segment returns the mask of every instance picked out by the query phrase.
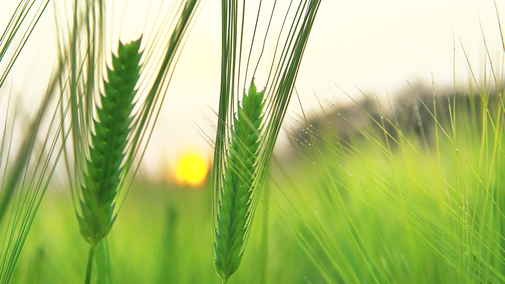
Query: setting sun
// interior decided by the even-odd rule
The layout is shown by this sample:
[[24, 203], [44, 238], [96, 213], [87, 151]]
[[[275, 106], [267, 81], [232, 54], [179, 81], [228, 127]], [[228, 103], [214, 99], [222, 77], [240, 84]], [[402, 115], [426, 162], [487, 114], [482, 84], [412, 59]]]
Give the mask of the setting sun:
[[207, 161], [197, 152], [193, 150], [185, 152], [182, 157], [178, 162], [176, 168], [176, 179], [178, 184], [185, 185], [197, 186], [202, 184], [206, 179], [209, 167]]

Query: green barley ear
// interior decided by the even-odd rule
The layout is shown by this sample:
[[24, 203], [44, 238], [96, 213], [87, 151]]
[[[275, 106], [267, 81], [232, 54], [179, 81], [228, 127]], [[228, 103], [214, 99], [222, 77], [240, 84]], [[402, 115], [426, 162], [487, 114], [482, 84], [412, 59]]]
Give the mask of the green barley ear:
[[[190, 31], [200, 0], [178, 0], [168, 5], [161, 4], [156, 20], [146, 28], [142, 41], [150, 43], [139, 53], [140, 40], [124, 45], [120, 43], [117, 56], [113, 56], [112, 63], [105, 76], [101, 73], [105, 58], [104, 48], [107, 44], [105, 25], [107, 15], [104, 1], [76, 1], [73, 7], [73, 15], [63, 20], [62, 27], [68, 26], [60, 33], [61, 59], [69, 58], [70, 77], [62, 78], [61, 89], [69, 98], [61, 96], [65, 105], [60, 108], [62, 115], [68, 111], [70, 123], [62, 123], [62, 137], [71, 136], [72, 144], [63, 149], [72, 196], [81, 234], [90, 245], [85, 283], [90, 283], [95, 249], [100, 241], [106, 237], [112, 226], [128, 190], [122, 194], [118, 193], [124, 184], [130, 184], [141, 162], [166, 94], [178, 57]], [[134, 172], [130, 177], [126, 175], [133, 168]], [[143, 79], [139, 80], [141, 68]], [[138, 66], [142, 56], [142, 67]], [[103, 77], [105, 82], [97, 84]], [[138, 94], [135, 89], [138, 80]], [[67, 39], [67, 32], [72, 36]]]
[[130, 125], [132, 120], [131, 113], [134, 106], [133, 100], [136, 93], [135, 87], [140, 76], [140, 60], [142, 54], [139, 50], [141, 38], [131, 43], [124, 45], [120, 42], [117, 56], [113, 55], [112, 67], [107, 70], [108, 82], [104, 80], [104, 94], [100, 95], [101, 107], [96, 107], [97, 120], [94, 120], [94, 133], [90, 133], [91, 139], [89, 146], [89, 156], [86, 164], [87, 172], [83, 174], [83, 183], [81, 187], [81, 197], [80, 201], [81, 215], [77, 216], [81, 234], [90, 245], [89, 259], [86, 277], [86, 284], [90, 281], [93, 256], [96, 246], [109, 232], [115, 220], [115, 202], [119, 189], [119, 185], [124, 174], [123, 169], [126, 148], [131, 129]]
[[[282, 18], [292, 20], [291, 24], [283, 22], [278, 35], [270, 36], [270, 25], [266, 31], [262, 43], [257, 43], [256, 22], [251, 41], [246, 33], [243, 20], [248, 17], [247, 11], [253, 10], [258, 20], [262, 14], [265, 10], [272, 20], [280, 9], [276, 9], [275, 4], [270, 11], [262, 9], [261, 5], [252, 1], [222, 0], [222, 35], [221, 86], [217, 129], [214, 153], [213, 180], [213, 216], [215, 263], [217, 273], [226, 284], [230, 277], [239, 267], [250, 233], [260, 195], [266, 179], [267, 170], [280, 129], [289, 103], [303, 55], [321, 0], [302, 0], [292, 1]], [[250, 86], [247, 94], [242, 97], [242, 105], [236, 108], [238, 96], [235, 92], [250, 82]], [[258, 93], [252, 78], [256, 78], [261, 76], [266, 83], [264, 91]], [[275, 54], [270, 58], [263, 54], [263, 47], [275, 44]], [[250, 47], [244, 48], [245, 43], [251, 43]], [[243, 50], [249, 50], [249, 54], [242, 54]], [[266, 62], [269, 68], [265, 68], [262, 62]]]
[[260, 143], [259, 139], [260, 127], [262, 122], [263, 102], [264, 91], [258, 93], [252, 80], [248, 93], [244, 93], [241, 108], [239, 105], [237, 116], [234, 120], [230, 150], [228, 154], [226, 167], [224, 172], [223, 187], [221, 194], [221, 203], [219, 207], [217, 226], [215, 233], [216, 242], [214, 246], [215, 254], [215, 265], [219, 276], [226, 281], [239, 267], [243, 253], [242, 249], [247, 226], [246, 221], [248, 217], [252, 191], [253, 191], [253, 177], [257, 164], [258, 148]]
[[89, 157], [87, 161], [87, 172], [84, 176], [84, 180], [81, 192], [83, 197], [80, 201], [82, 216], [78, 216], [80, 231], [86, 241], [93, 247], [108, 234], [114, 221], [114, 201], [117, 195], [119, 182], [122, 176], [122, 164], [130, 130], [131, 112], [134, 106], [133, 101], [136, 93], [135, 86], [139, 78], [141, 53], [139, 50], [141, 38], [131, 43], [124, 45], [120, 42], [117, 56], [113, 56], [112, 68], [108, 68], [108, 82], [104, 80], [104, 89], [105, 93], [100, 96], [101, 102], [101, 107], [97, 108], [97, 118], [94, 122], [94, 131], [91, 135], [91, 142], [89, 148]]

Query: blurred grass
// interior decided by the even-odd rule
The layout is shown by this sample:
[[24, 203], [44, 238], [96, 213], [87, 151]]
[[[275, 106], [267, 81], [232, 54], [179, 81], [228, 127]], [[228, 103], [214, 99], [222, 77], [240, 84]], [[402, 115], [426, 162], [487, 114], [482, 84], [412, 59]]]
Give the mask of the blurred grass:
[[279, 188], [296, 188], [296, 195], [279, 191], [278, 200], [287, 200], [293, 205], [286, 208], [282, 218], [294, 219], [288, 228], [297, 239], [328, 283], [502, 283], [504, 279], [504, 224], [503, 165], [503, 102], [501, 89], [492, 92], [481, 89], [478, 93], [422, 96], [418, 94], [401, 99], [413, 99], [411, 106], [399, 112], [397, 108], [387, 112], [371, 100], [363, 103], [357, 102], [357, 108], [344, 108], [331, 104], [322, 117], [310, 119], [299, 119], [301, 134], [292, 134], [301, 155], [300, 166], [311, 181], [303, 183], [290, 172], [285, 173], [291, 185], [281, 184]]
[[[220, 283], [214, 268], [211, 229], [212, 224], [211, 203], [212, 194], [209, 183], [201, 188], [181, 187], [163, 182], [157, 183], [145, 181], [134, 184], [111, 233], [107, 240], [111, 261], [112, 283]], [[40, 209], [13, 279], [13, 283], [31, 283], [32, 278], [27, 276], [26, 272], [37, 268], [31, 268], [35, 263], [42, 266], [38, 273], [40, 280], [36, 283], [78, 283], [82, 281], [82, 276], [86, 263], [87, 244], [81, 240], [75, 220], [73, 209], [68, 203], [69, 194], [60, 192], [49, 192]], [[313, 279], [318, 277], [311, 264], [304, 261], [305, 257], [303, 252], [274, 219], [270, 224], [269, 246], [272, 250], [268, 252], [269, 274], [272, 283], [308, 283], [303, 279], [307, 276]], [[256, 276], [262, 267], [260, 251], [262, 247], [261, 238], [263, 227], [259, 224], [251, 237], [251, 252], [244, 255], [243, 269], [239, 270], [230, 283], [258, 283]], [[262, 221], [264, 211], [260, 205], [257, 214], [257, 220]], [[288, 266], [290, 273], [285, 273]]]
[[[434, 104], [426, 104], [426, 112], [420, 116], [426, 139], [414, 126], [419, 122], [395, 112], [402, 128], [384, 127], [393, 116], [393, 112], [381, 113], [360, 119], [369, 121], [358, 125], [347, 113], [365, 112], [359, 108], [328, 108], [324, 116], [300, 122], [300, 129], [291, 133], [297, 154], [275, 158], [257, 210], [256, 225], [250, 236], [250, 250], [246, 251], [242, 265], [230, 283], [259, 283], [259, 277], [265, 269], [267, 283], [503, 283], [504, 248], [503, 187], [503, 113], [500, 93], [487, 95], [489, 104], [484, 104], [479, 94], [456, 95], [456, 104], [452, 95], [436, 97], [438, 121], [435, 125]], [[107, 240], [111, 276], [102, 275], [99, 268], [107, 263], [97, 260], [97, 283], [221, 283], [214, 270], [212, 244], [212, 194], [210, 181], [200, 187], [182, 187], [171, 183], [137, 179]], [[38, 214], [13, 279], [13, 283], [80, 283], [85, 265], [86, 244], [80, 238], [67, 192], [52, 191], [47, 194]], [[430, 99], [419, 95], [411, 107], [424, 107], [418, 98]], [[337, 130], [331, 126], [338, 123], [345, 130]]]

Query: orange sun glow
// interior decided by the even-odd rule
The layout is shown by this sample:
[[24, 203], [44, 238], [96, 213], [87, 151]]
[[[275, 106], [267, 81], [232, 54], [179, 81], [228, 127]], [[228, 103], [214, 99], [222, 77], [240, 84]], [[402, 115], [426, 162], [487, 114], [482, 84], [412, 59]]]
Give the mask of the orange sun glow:
[[209, 168], [208, 162], [197, 152], [193, 150], [190, 150], [185, 152], [181, 159], [178, 162], [176, 168], [176, 179], [178, 184], [183, 185], [198, 186], [202, 184], [206, 179]]

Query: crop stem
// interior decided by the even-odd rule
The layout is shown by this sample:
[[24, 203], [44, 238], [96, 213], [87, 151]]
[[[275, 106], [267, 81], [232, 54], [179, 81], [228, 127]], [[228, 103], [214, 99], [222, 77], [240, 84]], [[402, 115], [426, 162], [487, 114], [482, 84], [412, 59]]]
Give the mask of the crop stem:
[[91, 245], [90, 248], [88, 258], [88, 260], [86, 272], [85, 284], [89, 284], [91, 280], [92, 268], [93, 261], [96, 245]]

